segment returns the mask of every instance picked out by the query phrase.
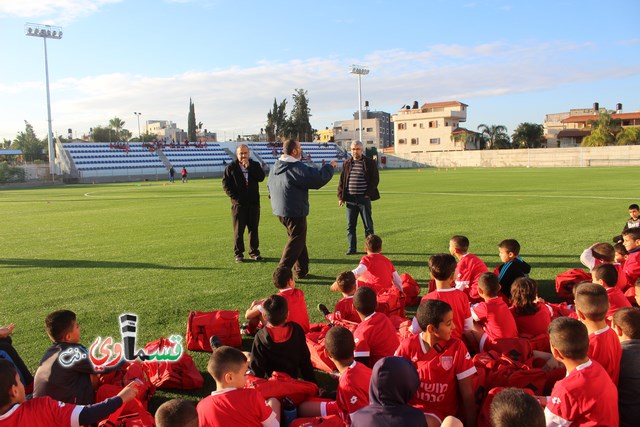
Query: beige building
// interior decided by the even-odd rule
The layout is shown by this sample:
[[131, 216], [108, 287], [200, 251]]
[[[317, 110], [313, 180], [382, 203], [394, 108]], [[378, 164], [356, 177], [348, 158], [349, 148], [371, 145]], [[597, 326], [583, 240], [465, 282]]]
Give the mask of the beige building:
[[[390, 114], [382, 111], [369, 111], [367, 105], [363, 111], [362, 130], [362, 142], [365, 149], [373, 147], [380, 151], [385, 148], [393, 145], [393, 128]], [[334, 139], [337, 146], [342, 148], [348, 151], [352, 142], [359, 140], [359, 127], [358, 112], [356, 112], [352, 120], [335, 121], [333, 129]]]
[[321, 130], [317, 131], [318, 141], [322, 143], [325, 142], [333, 142], [334, 140], [334, 133], [333, 129], [329, 129], [328, 128]]
[[150, 134], [155, 134], [159, 140], [162, 140], [168, 142], [182, 142], [187, 138], [187, 134], [184, 130], [177, 128], [177, 126], [174, 122], [166, 120], [147, 120], [145, 126], [145, 133]]
[[418, 108], [416, 102], [412, 108], [407, 107], [392, 116], [395, 134], [395, 153], [404, 154], [434, 151], [470, 150], [479, 148], [479, 141], [478, 134], [459, 127], [461, 122], [465, 122], [467, 115], [467, 105], [457, 101], [447, 101], [449, 102], [426, 103]]

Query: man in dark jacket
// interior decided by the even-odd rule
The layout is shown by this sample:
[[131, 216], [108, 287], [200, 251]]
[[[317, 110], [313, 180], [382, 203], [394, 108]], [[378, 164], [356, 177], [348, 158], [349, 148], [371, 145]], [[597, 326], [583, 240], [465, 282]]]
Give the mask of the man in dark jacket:
[[237, 263], [243, 262], [245, 248], [243, 238], [245, 227], [248, 231], [249, 243], [249, 256], [256, 261], [263, 261], [259, 249], [259, 238], [258, 229], [260, 217], [260, 205], [259, 182], [264, 181], [265, 177], [264, 171], [259, 163], [250, 159], [250, 154], [248, 145], [239, 145], [236, 151], [236, 160], [232, 161], [225, 169], [222, 182], [224, 191], [230, 198], [232, 204], [231, 208], [234, 231], [234, 249], [235, 259]]
[[273, 212], [287, 229], [288, 240], [279, 263], [279, 267], [293, 268], [297, 278], [302, 278], [307, 275], [309, 268], [309, 258], [306, 245], [307, 225], [306, 218], [309, 212], [308, 190], [321, 188], [330, 181], [338, 162], [334, 160], [318, 169], [306, 165], [300, 161], [301, 155], [301, 149], [299, 143], [293, 140], [288, 140], [283, 145], [283, 154], [275, 163], [271, 169], [268, 182], [268, 187]]
[[354, 141], [351, 145], [352, 157], [345, 161], [338, 186], [338, 197], [340, 206], [346, 203], [347, 226], [347, 238], [349, 246], [347, 251], [347, 255], [357, 254], [357, 235], [356, 230], [358, 215], [361, 216], [365, 232], [365, 237], [374, 233], [374, 228], [371, 212], [371, 201], [379, 199], [380, 195], [377, 188], [379, 181], [379, 175], [376, 161], [363, 155], [363, 147], [361, 141]]

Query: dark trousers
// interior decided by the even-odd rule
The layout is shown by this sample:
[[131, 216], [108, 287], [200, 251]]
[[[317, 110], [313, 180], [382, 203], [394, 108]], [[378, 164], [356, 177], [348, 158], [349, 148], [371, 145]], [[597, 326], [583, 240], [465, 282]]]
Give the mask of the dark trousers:
[[309, 258], [306, 245], [307, 227], [307, 221], [306, 217], [278, 217], [281, 223], [287, 228], [288, 240], [285, 246], [279, 263], [279, 267], [293, 268], [294, 272], [299, 276], [305, 276], [309, 270]]
[[33, 377], [29, 370], [17, 352], [12, 345], [12, 341], [10, 337], [0, 339], [0, 352], [4, 352], [9, 357], [16, 367], [18, 371], [20, 377], [23, 383], [23, 385], [27, 386], [33, 382]]
[[243, 239], [245, 228], [248, 230], [249, 246], [249, 256], [260, 256], [259, 245], [259, 236], [258, 231], [260, 216], [260, 205], [251, 205], [243, 206], [235, 204], [231, 207], [234, 232], [234, 253], [236, 257], [243, 257], [245, 247]]
[[350, 195], [346, 201], [347, 231], [347, 238], [350, 252], [357, 252], [357, 233], [356, 231], [358, 216], [361, 217], [365, 232], [365, 237], [374, 234], [373, 222], [372, 217], [371, 200], [363, 195]]

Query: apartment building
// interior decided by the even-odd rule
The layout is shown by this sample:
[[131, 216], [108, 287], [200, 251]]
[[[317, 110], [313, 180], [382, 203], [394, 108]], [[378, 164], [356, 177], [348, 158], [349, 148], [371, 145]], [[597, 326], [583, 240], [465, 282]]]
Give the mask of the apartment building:
[[[379, 152], [384, 149], [393, 145], [394, 137], [394, 132], [390, 114], [382, 111], [368, 111], [368, 101], [363, 111], [362, 122], [362, 143], [365, 148], [375, 147]], [[349, 150], [352, 142], [359, 140], [359, 113], [355, 112], [352, 120], [344, 120], [334, 122], [333, 131], [333, 135], [336, 145], [344, 149]]]

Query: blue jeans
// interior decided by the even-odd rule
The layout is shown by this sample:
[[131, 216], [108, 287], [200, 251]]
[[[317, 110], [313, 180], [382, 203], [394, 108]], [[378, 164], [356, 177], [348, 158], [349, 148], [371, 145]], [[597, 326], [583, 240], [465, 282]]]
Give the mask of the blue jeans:
[[365, 232], [365, 237], [374, 233], [371, 205], [371, 199], [362, 195], [349, 195], [346, 201], [347, 231], [347, 238], [350, 252], [357, 252], [357, 237], [356, 230], [358, 215], [362, 218], [362, 220]]

